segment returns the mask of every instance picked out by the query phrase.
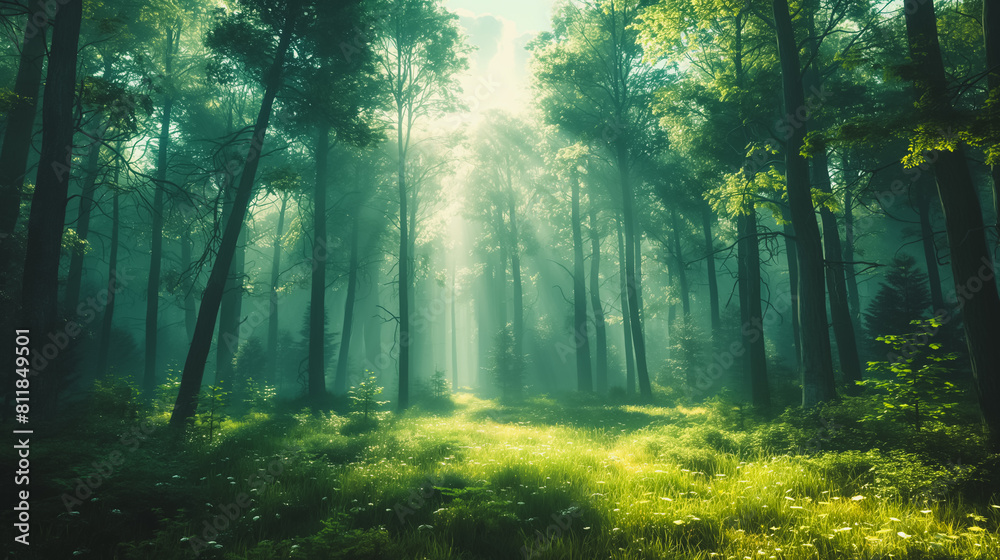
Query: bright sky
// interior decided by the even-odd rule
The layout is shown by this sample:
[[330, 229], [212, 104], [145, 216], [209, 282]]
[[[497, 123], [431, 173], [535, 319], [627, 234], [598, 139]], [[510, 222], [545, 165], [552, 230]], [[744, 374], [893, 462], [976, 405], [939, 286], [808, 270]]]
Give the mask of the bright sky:
[[528, 54], [524, 47], [538, 32], [549, 29], [552, 0], [511, 0], [499, 1], [477, 0], [447, 0], [446, 7], [460, 15], [460, 22], [472, 44], [479, 48], [470, 58], [470, 77], [462, 82], [465, 92], [465, 102], [474, 113], [490, 108], [501, 108], [515, 111], [525, 106], [530, 100], [526, 67]]

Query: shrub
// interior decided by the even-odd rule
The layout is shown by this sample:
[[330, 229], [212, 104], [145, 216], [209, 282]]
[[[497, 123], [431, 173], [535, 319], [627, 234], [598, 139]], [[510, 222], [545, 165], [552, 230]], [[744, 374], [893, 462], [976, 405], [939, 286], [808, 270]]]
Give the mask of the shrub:
[[892, 348], [887, 361], [869, 362], [868, 372], [880, 377], [866, 380], [860, 383], [872, 387], [883, 394], [881, 410], [873, 416], [879, 419], [887, 417], [906, 424], [920, 432], [929, 420], [941, 421], [946, 418], [948, 411], [956, 406], [959, 396], [959, 391], [954, 384], [944, 378], [949, 371], [946, 365], [955, 361], [957, 356], [951, 353], [942, 353], [940, 344], [928, 342], [929, 334], [940, 328], [941, 324], [936, 318], [925, 321], [914, 321], [910, 323], [922, 330], [922, 334], [880, 336], [877, 340], [883, 342]]

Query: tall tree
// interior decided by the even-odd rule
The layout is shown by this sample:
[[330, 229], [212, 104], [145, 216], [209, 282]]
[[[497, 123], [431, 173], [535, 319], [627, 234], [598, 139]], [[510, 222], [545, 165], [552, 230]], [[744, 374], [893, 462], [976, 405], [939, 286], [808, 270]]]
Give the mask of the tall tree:
[[[0, 234], [12, 235], [19, 219], [23, 183], [26, 177], [27, 161], [32, 144], [31, 140], [35, 121], [46, 45], [47, 21], [40, 27], [32, 19], [33, 12], [28, 10], [21, 47], [17, 74], [13, 92], [18, 102], [9, 110], [0, 153]], [[0, 243], [5, 250], [9, 248], [9, 242]], [[6, 255], [5, 260], [13, 255]]]
[[640, 393], [644, 399], [652, 399], [642, 322], [640, 281], [641, 251], [640, 228], [636, 215], [634, 164], [640, 153], [648, 148], [648, 133], [652, 127], [651, 99], [654, 91], [665, 82], [665, 74], [662, 66], [643, 64], [643, 49], [638, 43], [635, 25], [643, 3], [636, 1], [595, 0], [579, 4], [565, 3], [558, 6], [553, 21], [554, 34], [540, 34], [531, 46], [534, 53], [534, 73], [537, 102], [549, 122], [565, 130], [604, 147], [615, 164], [624, 229], [625, 263], [627, 301], [622, 304], [630, 314], [630, 327]]
[[[73, 147], [74, 109], [78, 48], [82, 18], [82, 0], [70, 0], [61, 7], [56, 15], [44, 91], [42, 145], [28, 223], [28, 234], [21, 295], [21, 317], [38, 345], [44, 341], [44, 333], [56, 328], [58, 321], [58, 272], [71, 162], [67, 156]], [[65, 379], [66, 371], [48, 371], [44, 373], [41, 393], [50, 404], [54, 404], [59, 384]]]
[[[946, 231], [951, 254], [952, 274], [958, 290], [962, 293], [971, 282], [976, 281], [983, 287], [962, 306], [963, 322], [980, 407], [990, 434], [990, 444], [994, 450], [1000, 449], [1000, 409], [994, 405], [1000, 398], [1000, 346], [996, 342], [1000, 337], [1000, 296], [994, 279], [996, 268], [986, 241], [982, 209], [961, 141], [952, 141], [943, 149], [934, 150], [936, 157], [933, 167], [946, 224]], [[956, 116], [948, 95], [948, 85], [938, 37], [934, 0], [909, 4], [904, 11], [909, 51], [915, 78], [914, 83], [919, 99], [917, 107], [922, 120], [918, 130], [936, 146], [943, 140], [932, 132], [939, 124], [951, 122]], [[912, 149], [917, 154], [928, 148], [918, 141]], [[984, 270], [989, 274], [989, 280], [984, 279]]]
[[412, 259], [407, 221], [409, 217], [410, 193], [406, 182], [408, 154], [415, 125], [425, 118], [454, 105], [455, 74], [466, 67], [465, 48], [455, 23], [457, 16], [447, 11], [434, 0], [382, 0], [375, 10], [381, 17], [377, 20], [371, 47], [392, 102], [393, 121], [396, 131], [397, 179], [399, 206], [399, 228], [400, 232], [398, 273], [399, 323], [399, 371], [397, 409], [404, 410], [409, 406], [409, 377], [411, 337], [410, 324]]
[[[799, 318], [801, 325], [802, 362], [801, 367], [802, 407], [810, 407], [836, 397], [826, 310], [825, 280], [822, 242], [814, 211], [810, 186], [808, 162], [801, 154], [806, 129], [800, 126], [791, 128], [784, 147], [787, 189], [791, 220], [796, 232], [799, 290]], [[792, 21], [786, 0], [773, 0], [772, 5], [781, 71], [783, 98], [783, 114], [794, 115], [805, 103], [799, 54]]]
[[[238, 60], [252, 60], [244, 49], [265, 47], [270, 51], [271, 62], [263, 68], [264, 94], [254, 127], [249, 151], [243, 163], [231, 214], [226, 222], [215, 260], [204, 291], [193, 338], [185, 362], [180, 387], [169, 423], [176, 428], [183, 428], [194, 415], [215, 324], [240, 235], [253, 194], [256, 172], [260, 162], [265, 135], [269, 124], [276, 96], [281, 87], [286, 57], [297, 27], [304, 23], [299, 19], [307, 17], [299, 11], [307, 7], [305, 0], [296, 0], [285, 4], [279, 8], [248, 0], [239, 4], [240, 10], [221, 22], [209, 36], [209, 44], [221, 52], [233, 55]], [[265, 40], [278, 34], [277, 42]]]
[[590, 295], [595, 327], [595, 384], [597, 392], [603, 394], [608, 391], [608, 358], [607, 331], [600, 289], [601, 237], [598, 222], [597, 194], [595, 186], [591, 185], [588, 204], [589, 234], [591, 245]]
[[[580, 182], [578, 170], [573, 169], [570, 174], [571, 200], [571, 221], [573, 241], [574, 266], [573, 271], [574, 331], [574, 344], [576, 351], [577, 379], [577, 389], [582, 392], [589, 392], [593, 390], [593, 379], [592, 375], [589, 336], [587, 326], [588, 321], [586, 297], [587, 298], [582, 235], [582, 217], [580, 207]], [[577, 165], [574, 160], [570, 165]]]

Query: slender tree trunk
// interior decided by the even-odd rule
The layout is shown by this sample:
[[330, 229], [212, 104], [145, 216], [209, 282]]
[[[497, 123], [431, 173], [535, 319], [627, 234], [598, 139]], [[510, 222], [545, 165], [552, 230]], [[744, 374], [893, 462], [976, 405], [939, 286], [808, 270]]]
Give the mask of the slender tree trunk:
[[[156, 357], [157, 351], [159, 290], [162, 261], [162, 250], [164, 215], [164, 195], [170, 140], [170, 127], [173, 102], [172, 95], [168, 93], [164, 100], [161, 115], [156, 175], [154, 183], [154, 194], [151, 212], [151, 253], [147, 289], [147, 298], [145, 332], [145, 356], [143, 382], [143, 391], [147, 397], [151, 396], [156, 383]], [[169, 79], [172, 75], [174, 40], [174, 33], [172, 29], [167, 31], [165, 55], [165, 75]]]
[[181, 234], [182, 248], [181, 246], [182, 260], [182, 267], [185, 272], [191, 275], [190, 285], [184, 287], [185, 292], [184, 299], [185, 323], [187, 338], [189, 341], [193, 338], [197, 315], [194, 292], [194, 283], [197, 277], [191, 273], [193, 247], [191, 236], [189, 229], [185, 226], [185, 231]]
[[628, 301], [625, 258], [625, 249], [623, 237], [623, 227], [621, 221], [616, 220], [616, 227], [618, 240], [619, 262], [619, 279], [620, 297], [622, 313], [626, 369], [626, 395], [635, 395], [636, 383], [635, 366], [630, 319], [630, 313]]
[[[957, 289], [964, 302], [962, 307], [963, 321], [977, 394], [984, 419], [990, 433], [990, 446], [995, 451], [1000, 449], [1000, 409], [995, 404], [1000, 401], [1000, 325], [1000, 305], [995, 278], [996, 268], [986, 240], [981, 206], [964, 153], [964, 147], [960, 145], [953, 151], [940, 151], [933, 165], [951, 253], [952, 270]], [[933, 0], [928, 0], [911, 10], [904, 10], [911, 59], [920, 73], [915, 84], [926, 117], [948, 120], [954, 115], [948, 96], [947, 83], [938, 38]], [[982, 286], [977, 292], [973, 286]]]
[[505, 223], [502, 209], [496, 208], [496, 220], [499, 242], [499, 260], [498, 265], [494, 270], [494, 278], [495, 284], [492, 291], [493, 292], [496, 309], [497, 326], [495, 327], [498, 331], [506, 328], [508, 322], [507, 287], [507, 274], [508, 252], [506, 239], [510, 236]]
[[513, 320], [512, 331], [514, 342], [514, 351], [519, 360], [524, 360], [524, 344], [523, 291], [520, 260], [518, 225], [515, 202], [512, 195], [509, 204], [509, 210], [511, 241], [511, 257], [513, 292]]
[[281, 196], [281, 206], [279, 212], [272, 255], [272, 264], [270, 280], [269, 302], [268, 343], [267, 353], [270, 372], [270, 380], [273, 384], [278, 382], [279, 376], [278, 337], [279, 339], [278, 288], [280, 277], [280, 267], [282, 252], [282, 245], [281, 241], [283, 233], [285, 214], [289, 197], [286, 193]]
[[[11, 235], [18, 222], [23, 183], [26, 177], [27, 160], [32, 146], [32, 136], [36, 115], [46, 43], [45, 35], [47, 27], [37, 28], [28, 14], [14, 89], [17, 101], [6, 114], [7, 121], [0, 153], [0, 234]], [[0, 247], [6, 247], [10, 242], [3, 242]], [[3, 255], [8, 258], [13, 255]]]
[[451, 336], [451, 355], [452, 377], [452, 392], [457, 391], [459, 386], [458, 381], [458, 361], [457, 338], [456, 303], [457, 296], [456, 287], [456, 268], [454, 264], [451, 276], [451, 304], [450, 308]]
[[[40, 355], [42, 345], [49, 343], [44, 333], [54, 332], [58, 325], [58, 279], [60, 252], [66, 209], [74, 126], [74, 106], [77, 54], [82, 16], [82, 0], [71, 0], [62, 6], [56, 16], [43, 100], [43, 133], [41, 150], [28, 224], [28, 235], [23, 274], [21, 309], [22, 324], [31, 332], [33, 354]], [[54, 406], [67, 374], [62, 365], [51, 360], [48, 368], [31, 383], [44, 408]]]
[[680, 239], [681, 232], [676, 212], [672, 210], [671, 214], [674, 248], [674, 253], [677, 267], [681, 296], [682, 310], [682, 314], [686, 319], [690, 314], [690, 291], [686, 273], [682, 245]]
[[370, 311], [366, 317], [364, 330], [366, 358], [367, 367], [375, 374], [380, 374], [382, 366], [380, 364], [382, 356], [382, 335], [381, 331], [383, 322], [378, 316], [380, 303], [379, 269], [377, 262], [368, 265], [367, 270], [371, 291], [368, 298], [369, 302], [368, 307]]
[[231, 384], [235, 381], [234, 374], [234, 358], [239, 348], [244, 273], [245, 269], [245, 229], [241, 229], [229, 276], [226, 283], [226, 288], [221, 303], [216, 348], [216, 384], [224, 383], [235, 389]]
[[[797, 370], [801, 370], [802, 360], [801, 329], [799, 317], [799, 275], [798, 252], [795, 240], [795, 230], [791, 223], [785, 223], [783, 229], [789, 279], [789, 295], [791, 303], [790, 315], [796, 366]], [[789, 220], [787, 213], [783, 211], [785, 221]]]
[[[750, 275], [748, 271], [748, 264], [749, 258], [748, 253], [749, 237], [746, 214], [738, 214], [736, 218], [737, 242], [737, 287], [740, 306], [740, 326], [751, 326], [751, 319], [749, 289]], [[749, 395], [753, 392], [751, 386], [752, 372], [751, 365], [752, 361], [749, 352], [743, 354], [740, 364], [741, 368], [741, 390], [743, 395]], [[746, 347], [747, 341], [743, 341]]]
[[[743, 233], [739, 235], [743, 243], [743, 255], [740, 259], [740, 276], [747, 278], [740, 286], [741, 290], [745, 288], [745, 296], [741, 291], [741, 316], [742, 321], [741, 332], [748, 350], [744, 364], [745, 382], [752, 406], [765, 408], [770, 405], [770, 401], [763, 322], [759, 245], [757, 219], [755, 205], [750, 200], [742, 217]], [[747, 312], [742, 312], [744, 305]]]
[[403, 106], [397, 102], [396, 127], [396, 147], [398, 163], [399, 205], [399, 284], [397, 289], [399, 293], [399, 395], [396, 402], [396, 409], [400, 411], [406, 410], [410, 405], [410, 243], [408, 237], [409, 231], [406, 226], [408, 197], [406, 190], [406, 151], [403, 144]]
[[[854, 325], [850, 314], [845, 273], [843, 264], [835, 261], [843, 254], [836, 217], [826, 205], [821, 205], [820, 213], [823, 224], [823, 238], [825, 254], [829, 256], [826, 268], [826, 276], [831, 314], [844, 386], [848, 394], [856, 394], [859, 388], [856, 383], [862, 380], [862, 373]], [[813, 182], [819, 190], [832, 196], [832, 190], [829, 176], [828, 159], [825, 146], [819, 146], [813, 155]]]
[[261, 108], [255, 124], [250, 151], [244, 164], [232, 213], [226, 225], [214, 265], [208, 279], [200, 308], [193, 338], [186, 359], [180, 388], [170, 421], [171, 427], [183, 428], [195, 413], [207, 358], [211, 345], [212, 334], [238, 241], [253, 193], [253, 186], [275, 97], [281, 85], [281, 76], [294, 24], [294, 18], [290, 15], [282, 31], [273, 61], [267, 73]]
[[352, 242], [349, 261], [348, 283], [345, 304], [344, 318], [342, 328], [334, 390], [336, 394], [342, 395], [347, 393], [348, 359], [354, 320], [354, 311], [356, 295], [358, 268], [360, 209], [355, 212], [352, 222]]
[[409, 405], [410, 326], [409, 322], [410, 304], [410, 259], [407, 221], [408, 197], [405, 179], [405, 155], [403, 129], [404, 125], [402, 105], [397, 102], [397, 132], [398, 184], [400, 235], [398, 273], [399, 323], [400, 342], [399, 347], [399, 370], [397, 410], [404, 411]]
[[[811, 198], [808, 162], [799, 153], [804, 140], [805, 127], [790, 127], [785, 153], [787, 188], [792, 223], [795, 229], [799, 269], [799, 308], [802, 331], [802, 357], [801, 376], [803, 396], [802, 407], [810, 407], [836, 397], [826, 310], [822, 244]], [[786, 0], [772, 0], [783, 86], [784, 112], [791, 115], [805, 105], [798, 51]]]
[[581, 221], [580, 202], [580, 182], [574, 171], [571, 181], [572, 229], [574, 262], [574, 345], [576, 353], [576, 360], [578, 383], [578, 391], [589, 392], [593, 390], [593, 382], [590, 355], [590, 346], [587, 325], [585, 274]]
[[626, 283], [631, 330], [640, 395], [646, 400], [652, 400], [652, 392], [647, 363], [644, 337], [641, 318], [641, 288], [639, 283], [641, 255], [638, 245], [641, 241], [641, 237], [637, 238], [637, 227], [634, 215], [634, 195], [628, 175], [627, 156], [627, 148], [623, 138], [619, 138], [617, 145], [617, 164], [623, 196], [623, 224], [625, 237]]
[[[998, 90], [1000, 86], [1000, 0], [983, 0], [983, 7], [982, 20], [987, 72], [987, 83], [990, 93], [999, 95]], [[998, 235], [1000, 241], [1000, 165], [994, 163], [991, 167], [991, 174], [994, 198], [994, 216], [997, 221]], [[993, 130], [994, 138], [1000, 131]], [[996, 112], [996, 108], [991, 109]]]
[[119, 242], [119, 218], [120, 214], [119, 193], [117, 186], [118, 169], [116, 165], [112, 204], [112, 227], [108, 265], [107, 304], [104, 310], [102, 321], [100, 343], [98, 355], [98, 376], [108, 375], [113, 319], [117, 287], [117, 257]]
[[326, 337], [325, 328], [326, 308], [325, 304], [327, 260], [329, 247], [327, 241], [327, 214], [328, 162], [330, 147], [330, 127], [322, 123], [318, 128], [315, 148], [316, 166], [316, 178], [314, 192], [314, 205], [313, 224], [314, 234], [309, 327], [308, 382], [308, 396], [316, 406], [325, 394], [325, 355]]
[[589, 220], [591, 243], [591, 253], [590, 288], [591, 304], [594, 314], [596, 347], [595, 351], [596, 365], [596, 388], [599, 393], [604, 394], [608, 391], [608, 365], [607, 334], [603, 306], [600, 293], [600, 237], [598, 231], [596, 206], [592, 195], [589, 205]]
[[915, 186], [921, 232], [921, 239], [926, 265], [932, 305], [935, 312], [945, 309], [940, 273], [936, 251], [935, 237], [930, 217], [930, 204], [936, 193], [931, 192], [934, 186], [931, 176], [924, 173]]
[[[92, 143], [89, 147], [84, 173], [84, 177], [77, 218], [76, 227], [77, 238], [85, 241], [89, 235], [91, 211], [96, 190], [101, 142], [100, 138], [92, 138]], [[82, 250], [73, 250], [71, 254], [67, 282], [65, 307], [69, 313], [73, 313], [78, 305], [82, 281], [84, 254]]]
[[845, 264], [845, 271], [849, 303], [852, 321], [857, 331], [859, 324], [861, 311], [860, 306], [860, 297], [858, 288], [856, 271], [854, 263], [855, 255], [855, 238], [853, 212], [853, 197], [850, 188], [850, 181], [845, 181], [843, 206], [844, 210], [845, 239], [843, 257]]
[[722, 327], [721, 323], [717, 274], [714, 256], [714, 242], [711, 225], [714, 218], [711, 208], [707, 204], [703, 206], [703, 229], [706, 251], [706, 262], [709, 292], [710, 314], [711, 319], [712, 337], [715, 346], [718, 347], [719, 343], [719, 334]]

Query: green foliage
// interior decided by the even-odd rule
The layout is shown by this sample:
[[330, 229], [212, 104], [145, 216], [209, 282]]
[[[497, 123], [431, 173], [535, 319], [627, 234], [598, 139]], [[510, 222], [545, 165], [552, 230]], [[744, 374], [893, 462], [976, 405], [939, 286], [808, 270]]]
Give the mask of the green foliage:
[[252, 337], [241, 344], [233, 359], [234, 373], [234, 399], [242, 406], [241, 410], [251, 410], [259, 412], [266, 412], [272, 409], [277, 393], [276, 387], [264, 381], [267, 377], [270, 370], [265, 347], [259, 337]]
[[92, 393], [91, 407], [96, 418], [116, 423], [126, 424], [136, 421], [140, 416], [142, 409], [139, 389], [132, 378], [108, 377], [94, 381]]
[[515, 401], [521, 397], [523, 389], [523, 378], [525, 367], [524, 357], [516, 352], [513, 329], [509, 325], [499, 331], [494, 338], [494, 344], [490, 364], [490, 372], [496, 385], [500, 389], [502, 397], [509, 401]]
[[366, 370], [365, 375], [360, 383], [356, 386], [351, 388], [348, 393], [352, 409], [356, 415], [360, 418], [364, 424], [368, 424], [374, 421], [377, 410], [382, 406], [388, 403], [388, 401], [379, 401], [377, 397], [382, 393], [384, 388], [378, 384], [378, 375]]
[[302, 541], [301, 547], [295, 556], [310, 560], [380, 560], [388, 558], [404, 558], [404, 552], [397, 542], [392, 541], [385, 527], [366, 529], [351, 528], [348, 516], [342, 514], [323, 522], [323, 529]]
[[698, 388], [696, 374], [703, 369], [705, 364], [711, 360], [710, 345], [708, 338], [700, 327], [689, 317], [683, 317], [672, 325], [670, 336], [669, 357], [657, 380], [661, 385], [682, 391], [693, 398], [703, 396], [703, 392]]
[[197, 414], [195, 416], [195, 433], [200, 429], [205, 430], [203, 436], [210, 445], [213, 441], [217, 433], [227, 416], [230, 391], [223, 390], [223, 381], [207, 387], [199, 393], [198, 398]]
[[[893, 350], [889, 360], [869, 362], [867, 371], [876, 377], [864, 380], [860, 384], [873, 388], [883, 394], [881, 410], [873, 413], [879, 419], [888, 417], [908, 425], [919, 432], [930, 421], [941, 421], [947, 419], [951, 410], [957, 405], [960, 392], [954, 383], [946, 379], [949, 373], [948, 365], [956, 361], [957, 357], [955, 353], [942, 353], [940, 343], [928, 342], [929, 336], [925, 334], [919, 338], [915, 335], [881, 335], [877, 340], [886, 344]], [[938, 318], [924, 321], [911, 321], [912, 325], [926, 333], [933, 333], [942, 326]]]
[[424, 384], [424, 394], [421, 400], [421, 407], [426, 410], [444, 412], [450, 411], [454, 409], [454, 402], [452, 398], [452, 391], [451, 384], [443, 370], [436, 370], [431, 379]]
[[[931, 303], [926, 275], [918, 269], [914, 258], [904, 254], [893, 259], [875, 297], [864, 314], [866, 327], [869, 337], [874, 340], [883, 335], [901, 335], [912, 332], [911, 321], [922, 317]], [[875, 344], [875, 351], [885, 347]]]

